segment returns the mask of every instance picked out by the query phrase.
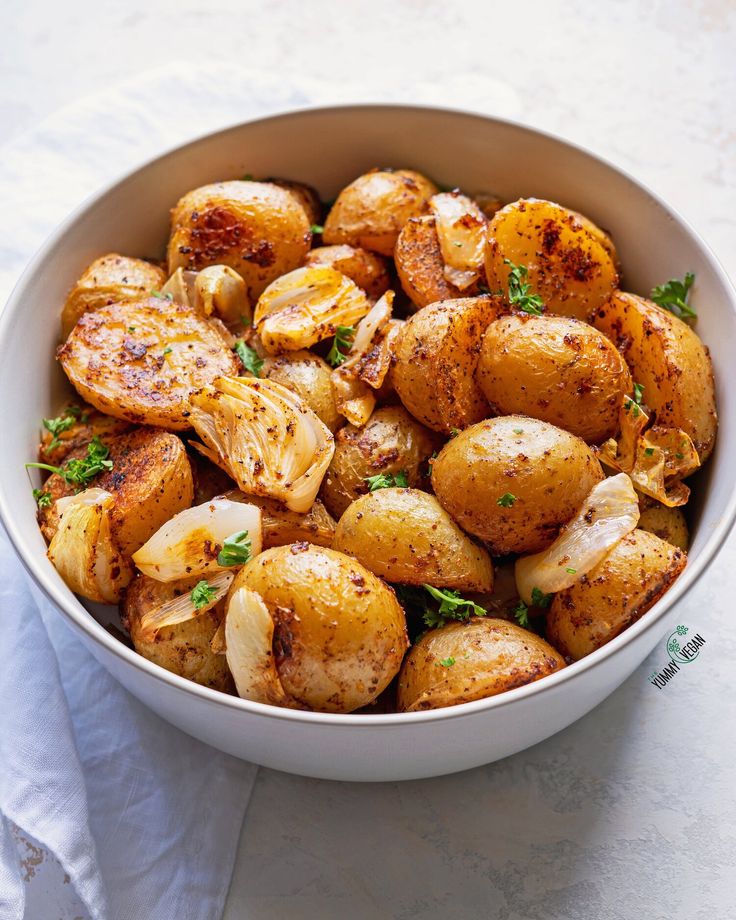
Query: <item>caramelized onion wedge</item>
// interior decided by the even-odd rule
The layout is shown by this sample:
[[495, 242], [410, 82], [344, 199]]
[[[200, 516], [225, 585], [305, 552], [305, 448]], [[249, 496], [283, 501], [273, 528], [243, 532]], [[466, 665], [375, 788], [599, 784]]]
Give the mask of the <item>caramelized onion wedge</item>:
[[143, 573], [158, 581], [169, 582], [206, 573], [222, 571], [229, 567], [218, 564], [217, 557], [226, 539], [236, 533], [247, 531], [250, 544], [250, 558], [261, 551], [262, 543], [261, 510], [255, 505], [232, 501], [225, 498], [215, 498], [210, 501], [179, 512], [163, 525], [132, 557], [135, 564]]
[[444, 274], [447, 281], [464, 291], [478, 280], [483, 263], [486, 239], [487, 219], [480, 207], [468, 197], [457, 192], [435, 194], [430, 201], [430, 208], [435, 218], [435, 223], [444, 265]]
[[532, 603], [532, 595], [535, 588], [543, 594], [555, 593], [569, 587], [594, 567], [621, 538], [635, 529], [639, 519], [638, 499], [628, 474], [620, 473], [596, 484], [575, 516], [563, 529], [557, 539], [545, 551], [516, 559], [515, 578], [520, 597], [527, 604]]
[[207, 446], [195, 445], [202, 454], [228, 472], [242, 491], [283, 502], [290, 510], [305, 513], [311, 508], [334, 451], [334, 441], [331, 433], [312, 410], [292, 391], [272, 380], [247, 377], [219, 377], [209, 386], [203, 388], [190, 396], [191, 423]]
[[141, 616], [138, 634], [140, 639], [147, 641], [153, 640], [160, 629], [182, 623], [193, 619], [207, 612], [217, 605], [225, 596], [234, 578], [234, 572], [222, 571], [207, 581], [208, 585], [213, 593], [206, 603], [198, 607], [193, 603], [190, 591], [147, 611]]
[[114, 497], [106, 491], [92, 487], [76, 495], [62, 498], [57, 501], [56, 508], [60, 515], [59, 525], [48, 549], [48, 556], [66, 584], [73, 592], [93, 601], [105, 603], [118, 603], [123, 588], [129, 583], [132, 576], [132, 568], [128, 560], [123, 557], [112, 537], [110, 513], [114, 504]]
[[170, 294], [174, 301], [193, 308], [206, 316], [214, 315], [226, 323], [244, 322], [248, 325], [252, 320], [252, 309], [245, 282], [235, 270], [225, 265], [213, 265], [196, 272], [178, 268], [168, 280], [162, 289], [164, 295]]
[[244, 587], [236, 587], [228, 600], [225, 624], [225, 642], [227, 662], [233, 676], [239, 696], [252, 701], [285, 707], [292, 707], [296, 705], [284, 690], [277, 671], [273, 650], [274, 623], [268, 608], [259, 594]]

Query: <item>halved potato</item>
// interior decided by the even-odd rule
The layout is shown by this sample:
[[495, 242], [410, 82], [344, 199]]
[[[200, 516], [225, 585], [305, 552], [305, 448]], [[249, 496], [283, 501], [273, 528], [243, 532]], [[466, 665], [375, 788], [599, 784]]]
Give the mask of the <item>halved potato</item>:
[[72, 405], [61, 410], [59, 418], [73, 418], [74, 422], [65, 430], [55, 435], [48, 431], [44, 431], [38, 453], [38, 461], [57, 466], [74, 450], [87, 444], [95, 437], [100, 437], [104, 440], [127, 432], [133, 427], [131, 423], [102, 413], [88, 405]]
[[453, 622], [425, 633], [410, 650], [401, 669], [398, 686], [398, 707], [400, 711], [418, 711], [449, 706], [493, 696], [538, 680], [565, 667], [564, 659], [546, 642], [534, 633], [504, 619], [474, 617], [467, 623]]
[[643, 403], [656, 412], [657, 425], [682, 429], [690, 436], [703, 463], [713, 450], [717, 428], [713, 371], [709, 352], [692, 328], [675, 316], [647, 299], [617, 290], [593, 315], [591, 322], [617, 345], [630, 369], [634, 380], [643, 387]]
[[359, 177], [340, 192], [324, 223], [323, 241], [327, 244], [345, 243], [374, 251], [386, 256], [391, 256], [400, 231], [408, 219], [426, 212], [429, 200], [438, 190], [430, 180], [415, 171], [400, 169], [391, 171], [374, 170]]
[[658, 503], [652, 503], [641, 512], [638, 524], [639, 529], [655, 535], [666, 542], [686, 551], [689, 545], [689, 532], [687, 522], [683, 511], [677, 507], [667, 507]]
[[444, 264], [434, 215], [425, 215], [420, 217], [412, 218], [404, 225], [397, 240], [394, 255], [397, 272], [403, 289], [411, 301], [416, 310], [436, 302], [462, 298], [465, 294], [446, 279], [444, 271]]
[[314, 248], [308, 253], [305, 264], [309, 266], [321, 266], [331, 268], [347, 276], [366, 293], [371, 300], [378, 300], [390, 287], [390, 278], [387, 262], [382, 256], [364, 249], [342, 244]]
[[333, 433], [345, 422], [344, 417], [338, 412], [332, 380], [332, 370], [325, 360], [309, 350], [303, 349], [272, 358], [266, 359], [262, 375], [281, 384], [299, 395]]
[[233, 180], [200, 187], [184, 195], [172, 210], [168, 257], [169, 274], [173, 274], [179, 267], [196, 271], [210, 265], [227, 264], [240, 274], [247, 284], [249, 297], [253, 303], [271, 281], [302, 264], [311, 243], [311, 220], [294, 191], [268, 182]]
[[112, 304], [83, 315], [58, 353], [59, 360], [70, 381], [82, 397], [101, 411], [115, 417], [175, 430], [184, 430], [190, 427], [188, 401], [191, 392], [209, 383], [218, 376], [237, 374], [239, 364], [216, 323], [203, 318], [192, 309], [165, 299], [151, 298], [143, 300]]
[[234, 684], [224, 655], [215, 654], [211, 647], [212, 640], [225, 615], [225, 600], [220, 601], [216, 606], [192, 619], [173, 625], [163, 627], [150, 639], [141, 631], [141, 620], [146, 613], [179, 596], [190, 592], [200, 579], [196, 578], [166, 583], [157, 581], [145, 575], [139, 575], [129, 585], [120, 609], [122, 623], [129, 633], [135, 649], [139, 654], [169, 671], [202, 685], [228, 693], [234, 693]]
[[484, 332], [491, 321], [497, 317], [501, 308], [500, 300], [489, 296], [432, 303], [412, 316], [406, 323], [399, 336], [392, 373], [392, 382], [404, 406], [421, 422], [434, 430], [450, 434], [455, 429], [462, 429], [490, 415], [490, 408], [474, 376]]
[[[175, 514], [192, 506], [194, 488], [191, 467], [183, 443], [176, 435], [150, 428], [140, 428], [125, 434], [103, 440], [109, 450], [108, 458], [113, 464], [112, 469], [97, 476], [89, 485], [113, 494], [114, 504], [111, 514], [112, 535], [123, 554], [129, 556], [137, 550], [167, 521]], [[53, 503], [58, 499], [75, 493], [75, 487], [66, 483], [60, 474], [53, 473], [44, 484], [44, 490], [51, 495], [52, 505], [39, 510], [39, 520], [42, 531], [47, 540], [51, 540], [58, 526], [59, 516]], [[69, 453], [69, 459], [86, 456], [86, 447], [80, 447]]]
[[486, 258], [486, 274], [490, 290], [507, 290], [511, 267], [506, 261], [526, 267], [531, 292], [541, 295], [548, 312], [585, 319], [606, 301], [618, 284], [618, 272], [609, 248], [602, 240], [602, 231], [594, 233], [588, 220], [582, 222], [577, 214], [553, 202], [535, 199], [521, 199], [502, 208], [491, 220]]
[[682, 550], [641, 529], [636, 529], [618, 542], [603, 560], [571, 587], [556, 594], [547, 615], [547, 637], [560, 653], [572, 660], [578, 660], [604, 645], [641, 617], [668, 589], [685, 567], [687, 558]]
[[123, 256], [116, 253], [110, 253], [95, 260], [87, 267], [69, 293], [62, 311], [62, 336], [65, 340], [78, 320], [84, 313], [93, 311], [108, 304], [130, 299], [138, 299], [150, 296], [151, 292], [159, 289], [166, 283], [166, 274], [162, 268], [144, 260]]
[[279, 502], [259, 496], [247, 495], [239, 490], [230, 490], [222, 497], [255, 505], [261, 509], [262, 544], [264, 549], [305, 541], [314, 545], [331, 547], [334, 538], [336, 523], [319, 499], [315, 500], [308, 512], [300, 513], [291, 510]]
[[363, 496], [349, 506], [338, 523], [333, 544], [334, 549], [356, 558], [371, 571], [390, 582], [418, 585], [428, 583], [436, 587], [446, 587], [467, 591], [491, 592], [493, 587], [493, 567], [489, 554], [461, 531], [434, 496], [417, 489], [403, 488], [385, 488]]

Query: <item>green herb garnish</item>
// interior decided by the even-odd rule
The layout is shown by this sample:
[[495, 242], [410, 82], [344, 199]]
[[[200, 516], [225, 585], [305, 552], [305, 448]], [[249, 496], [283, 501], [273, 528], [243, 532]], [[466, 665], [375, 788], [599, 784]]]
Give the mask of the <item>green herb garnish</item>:
[[577, 573], [577, 569], [571, 567], [567, 567], [565, 571], [569, 574], [575, 574]]
[[381, 473], [371, 477], [367, 477], [365, 480], [369, 487], [369, 491], [372, 492], [382, 489], [395, 487], [402, 488], [408, 488], [408, 477], [406, 471], [402, 470], [394, 474], [390, 473]]
[[211, 603], [216, 598], [216, 591], [210, 586], [206, 580], [200, 580], [191, 591], [190, 597], [195, 609], [199, 609]]
[[[159, 290], [153, 289], [150, 292], [152, 297], [162, 300], [173, 301], [173, 294], [169, 292], [165, 293]], [[130, 327], [131, 330], [136, 328], [134, 327]]]
[[512, 493], [507, 492], [499, 498], [497, 499], [496, 504], [502, 507], [507, 508], [511, 507], [517, 499]]
[[548, 608], [553, 598], [553, 594], [545, 594], [538, 588], [536, 587], [532, 589], [531, 596], [532, 604], [537, 607]]
[[544, 308], [544, 303], [540, 295], [530, 293], [530, 286], [526, 279], [529, 270], [523, 265], [515, 265], [510, 259], [504, 259], [504, 264], [511, 266], [508, 281], [508, 299], [509, 303], [524, 312], [534, 315], [542, 315]]
[[633, 387], [634, 396], [634, 400], [636, 404], [641, 405], [643, 396], [643, 392], [645, 388], [644, 385], [634, 382]]
[[52, 497], [50, 493], [42, 489], [33, 488], [33, 496], [39, 509], [50, 507], [52, 503]]
[[444, 625], [449, 620], [457, 620], [464, 621], [469, 619], [471, 615], [485, 616], [487, 611], [472, 601], [462, 597], [458, 591], [445, 588], [436, 588], [427, 584], [423, 584], [425, 591], [435, 600], [441, 602], [438, 609], [427, 607], [423, 614], [424, 623], [430, 628]]
[[232, 566], [245, 564], [251, 557], [252, 546], [248, 531], [245, 530], [234, 533], [225, 539], [223, 546], [217, 557], [217, 563], [221, 566]]
[[314, 224], [310, 227], [312, 234], [322, 234], [324, 231], [324, 226], [318, 224]]
[[687, 303], [689, 292], [694, 282], [695, 277], [694, 273], [688, 272], [682, 281], [678, 279], [671, 279], [664, 284], [654, 287], [651, 292], [651, 299], [661, 307], [671, 312], [679, 318], [685, 320], [692, 319], [697, 316], [695, 309]]
[[49, 431], [53, 437], [49, 444], [44, 448], [44, 452], [49, 452], [61, 444], [59, 435], [68, 430], [75, 424], [80, 413], [79, 407], [71, 407], [64, 410], [64, 414], [55, 418], [47, 419], [42, 419], [42, 423], [45, 429]]
[[347, 357], [347, 353], [350, 349], [355, 335], [355, 327], [338, 325], [336, 329], [333, 344], [327, 356], [327, 361], [335, 368], [343, 364]]
[[246, 370], [255, 377], [259, 377], [264, 363], [264, 359], [260, 358], [255, 350], [245, 344], [244, 340], [238, 339], [233, 347], [233, 349], [241, 361]]
[[523, 627], [527, 628], [529, 627], [528, 608], [524, 602], [520, 600], [513, 612], [513, 614], [518, 624]]
[[25, 467], [43, 469], [61, 476], [67, 484], [79, 488], [86, 487], [96, 476], [113, 468], [113, 461], [108, 459], [109, 449], [101, 441], [99, 437], [95, 437], [87, 446], [87, 453], [85, 457], [67, 460], [62, 466], [54, 466], [42, 463], [27, 463]]
[[455, 658], [451, 656], [446, 658], [439, 661], [439, 665], [445, 668], [452, 667], [455, 663]]
[[172, 348], [170, 347], [166, 347], [163, 352], [163, 356], [166, 356], [172, 352]]
[[648, 447], [647, 449], [646, 447], [644, 452], [646, 456], [652, 456], [654, 453], [654, 448], [652, 447]]

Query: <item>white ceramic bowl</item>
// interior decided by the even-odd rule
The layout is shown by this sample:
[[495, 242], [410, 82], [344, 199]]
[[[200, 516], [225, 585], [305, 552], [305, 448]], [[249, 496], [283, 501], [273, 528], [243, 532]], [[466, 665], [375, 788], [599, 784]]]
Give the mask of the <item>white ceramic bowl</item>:
[[[383, 780], [426, 777], [465, 769], [510, 755], [556, 733], [596, 706], [638, 666], [673, 623], [674, 607], [706, 569], [727, 534], [736, 510], [736, 411], [736, 295], [719, 264], [698, 236], [666, 205], [632, 179], [588, 153], [548, 135], [492, 118], [444, 110], [395, 106], [352, 106], [294, 112], [243, 124], [185, 145], [141, 167], [92, 198], [58, 228], [25, 272], [0, 320], [0, 431], [0, 513], [26, 569], [95, 657], [132, 693], [161, 716], [192, 735], [234, 755], [289, 772], [342, 780]], [[699, 333], [711, 349], [716, 369], [720, 427], [716, 452], [697, 480], [692, 513], [693, 538], [688, 568], [664, 598], [623, 634], [587, 658], [547, 678], [496, 697], [445, 709], [409, 714], [341, 716], [283, 710], [230, 697], [179, 678], [138, 656], [104, 629], [110, 610], [83, 606], [67, 589], [47, 559], [24, 462], [34, 457], [40, 418], [54, 413], [64, 398], [66, 384], [53, 359], [59, 328], [59, 311], [69, 287], [92, 258], [109, 251], [148, 256], [164, 254], [169, 210], [181, 194], [201, 184], [245, 174], [286, 176], [313, 184], [327, 200], [356, 175], [375, 165], [413, 166], [444, 184], [493, 191], [508, 201], [524, 196], [549, 197], [585, 214], [612, 233], [623, 263], [626, 289], [645, 294], [656, 283], [694, 270]]]

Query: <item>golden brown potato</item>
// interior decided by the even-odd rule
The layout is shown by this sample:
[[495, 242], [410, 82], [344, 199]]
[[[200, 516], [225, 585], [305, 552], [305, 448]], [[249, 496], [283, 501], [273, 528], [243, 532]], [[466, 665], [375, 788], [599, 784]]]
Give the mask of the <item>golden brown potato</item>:
[[685, 515], [679, 507], [667, 507], [658, 503], [653, 503], [641, 512], [638, 524], [638, 528], [654, 535], [667, 542], [687, 552], [689, 544], [689, 533]]
[[[112, 514], [112, 535], [122, 554], [129, 556], [137, 550], [167, 521], [175, 514], [192, 506], [194, 488], [191, 467], [183, 443], [176, 435], [150, 428], [140, 428], [126, 434], [104, 439], [103, 443], [109, 448], [108, 458], [113, 464], [112, 469], [97, 476], [89, 485], [110, 492], [115, 499]], [[67, 484], [60, 474], [54, 473], [44, 483], [43, 489], [50, 494], [53, 501], [76, 492], [76, 486]], [[58, 514], [53, 504], [39, 510], [39, 520], [42, 531], [47, 540], [51, 540], [58, 526]], [[70, 453], [69, 459], [86, 456], [86, 447], [80, 447]]]
[[216, 323], [203, 318], [192, 309], [165, 299], [149, 299], [113, 304], [83, 315], [58, 353], [59, 360], [70, 381], [84, 399], [106, 414], [131, 421], [177, 430], [190, 428], [188, 402], [190, 392], [212, 382], [217, 376], [238, 374], [239, 364]]
[[427, 460], [441, 444], [440, 439], [417, 422], [402, 406], [388, 406], [376, 410], [363, 428], [347, 425], [336, 434], [334, 454], [321, 488], [320, 495], [330, 513], [338, 519], [352, 501], [368, 491], [367, 479], [382, 473], [395, 474], [405, 470], [409, 487], [421, 487], [426, 480]]
[[430, 180], [418, 173], [410, 170], [399, 169], [394, 171], [374, 170], [359, 177], [341, 191], [329, 213], [324, 225], [323, 240], [325, 244], [345, 243], [374, 251], [386, 256], [391, 256], [400, 231], [408, 219], [427, 212], [429, 199], [439, 191]]
[[390, 582], [418, 585], [428, 583], [436, 587], [447, 587], [464, 591], [490, 592], [493, 588], [493, 568], [489, 554], [464, 534], [432, 495], [416, 489], [406, 488], [385, 488], [360, 497], [347, 508], [338, 523], [333, 544], [334, 549], [355, 557], [372, 572]]
[[338, 411], [332, 384], [332, 370], [325, 360], [308, 350], [304, 349], [267, 359], [263, 369], [262, 375], [281, 384], [301, 397], [304, 401], [333, 433], [344, 423], [345, 419]]
[[278, 178], [268, 178], [265, 182], [275, 185], [288, 191], [294, 195], [307, 214], [309, 220], [311, 225], [318, 225], [320, 221], [322, 212], [322, 204], [318, 192], [311, 186], [300, 182]]
[[426, 215], [408, 220], [398, 236], [394, 255], [397, 272], [403, 289], [416, 309], [421, 308], [436, 302], [463, 298], [463, 292], [447, 280], [444, 274], [444, 264], [433, 215]]
[[87, 405], [71, 405], [63, 409], [57, 418], [74, 420], [69, 427], [55, 435], [48, 430], [44, 432], [38, 452], [38, 461], [59, 466], [72, 451], [87, 444], [95, 437], [100, 437], [104, 440], [129, 431], [133, 426], [129, 422], [106, 415]]
[[366, 293], [371, 300], [378, 300], [390, 287], [390, 277], [386, 260], [381, 256], [367, 250], [343, 244], [313, 248], [308, 254], [305, 265], [310, 266], [325, 266], [340, 272], [348, 277]]
[[271, 281], [302, 265], [311, 243], [310, 218], [294, 193], [271, 183], [235, 180], [208, 185], [191, 191], [181, 198], [172, 211], [168, 258], [169, 274], [173, 274], [179, 267], [196, 271], [213, 264], [228, 265], [240, 274], [246, 283], [250, 300], [254, 302]]
[[248, 495], [238, 490], [230, 490], [223, 496], [233, 501], [241, 501], [259, 507], [261, 511], [262, 545], [264, 549], [305, 541], [315, 545], [330, 547], [333, 542], [336, 524], [320, 500], [316, 499], [307, 513], [301, 513], [292, 511], [277, 501], [258, 496]]
[[187, 452], [192, 470], [194, 483], [194, 495], [192, 504], [196, 506], [236, 489], [235, 481], [223, 470], [192, 447], [191, 440]]
[[167, 670], [202, 685], [228, 693], [234, 693], [234, 684], [224, 655], [215, 654], [209, 646], [224, 616], [225, 606], [224, 599], [211, 609], [190, 620], [161, 628], [152, 640], [141, 635], [140, 620], [146, 612], [192, 590], [198, 581], [197, 577], [177, 582], [163, 583], [141, 574], [128, 587], [121, 609], [121, 619], [130, 636], [136, 651], [144, 657]]
[[600, 562], [574, 585], [555, 595], [547, 617], [547, 637], [560, 653], [572, 660], [578, 660], [610, 641], [638, 619], [667, 591], [686, 565], [686, 554], [653, 534], [637, 529], [620, 540]]
[[150, 296], [151, 291], [159, 290], [166, 282], [166, 275], [162, 268], [143, 260], [112, 253], [95, 260], [87, 267], [69, 293], [62, 311], [62, 336], [65, 340], [78, 320], [84, 313], [93, 311], [102, 306], [124, 300], [141, 298]]
[[588, 443], [597, 444], [617, 434], [619, 414], [623, 396], [632, 392], [631, 375], [622, 357], [609, 340], [586, 323], [567, 317], [518, 314], [500, 318], [489, 325], [484, 336], [476, 373], [477, 380], [487, 400], [499, 415], [517, 414], [526, 415], [552, 423], [580, 437]]
[[574, 516], [593, 486], [604, 478], [599, 462], [591, 450], [581, 439], [546, 422], [522, 416], [503, 416], [473, 425], [448, 442], [432, 464], [432, 485], [441, 504], [464, 530], [486, 541], [493, 555], [537, 552], [551, 544], [562, 526]]
[[530, 291], [541, 296], [549, 312], [586, 320], [611, 294], [618, 284], [618, 271], [608, 248], [602, 241], [602, 231], [592, 234], [589, 221], [581, 222], [577, 214], [552, 202], [535, 199], [520, 199], [497, 212], [491, 221], [486, 256], [486, 274], [490, 290], [507, 290], [511, 266], [504, 261], [527, 267]]
[[643, 403], [656, 412], [658, 426], [681, 428], [691, 437], [702, 463], [710, 456], [715, 441], [717, 426], [713, 372], [708, 349], [689, 326], [671, 313], [642, 297], [618, 291], [598, 309], [591, 320], [594, 326], [610, 338], [623, 354], [635, 381], [643, 387]]
[[398, 671], [408, 643], [404, 614], [392, 590], [354, 559], [329, 549], [298, 543], [266, 550], [244, 566], [232, 587], [242, 586], [256, 592], [265, 603], [275, 624], [273, 644], [279, 678], [284, 690], [293, 700], [314, 710], [329, 712], [350, 712], [371, 702], [382, 692]]
[[406, 408], [421, 422], [434, 430], [450, 434], [455, 429], [462, 429], [490, 415], [490, 408], [474, 377], [483, 334], [488, 325], [499, 313], [499, 300], [488, 296], [439, 302], [425, 307], [408, 320], [399, 335], [391, 377], [395, 389]]
[[565, 667], [565, 661], [550, 645], [534, 633], [504, 619], [474, 617], [467, 623], [453, 622], [425, 633], [410, 650], [401, 669], [398, 686], [398, 707], [400, 711], [418, 711], [449, 706], [493, 696], [538, 680]]

